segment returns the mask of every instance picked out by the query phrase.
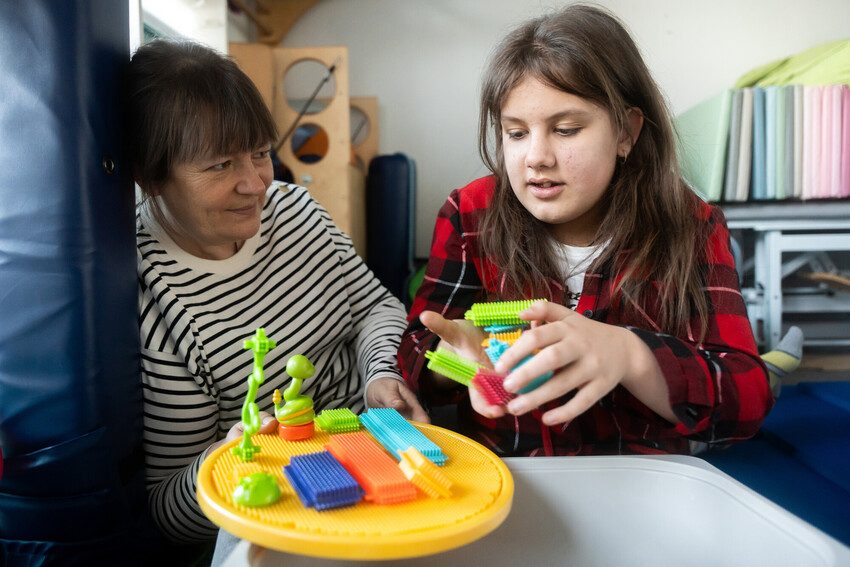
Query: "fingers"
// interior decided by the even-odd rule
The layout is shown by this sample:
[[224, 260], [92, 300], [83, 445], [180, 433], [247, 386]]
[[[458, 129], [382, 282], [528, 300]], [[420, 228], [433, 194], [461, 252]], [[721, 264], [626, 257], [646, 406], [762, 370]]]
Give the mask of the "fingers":
[[267, 434], [271, 434], [276, 433], [278, 426], [278, 422], [274, 416], [267, 412], [260, 412], [260, 417], [262, 421], [261, 427], [258, 433]]
[[399, 393], [406, 403], [406, 413], [402, 412], [408, 419], [423, 423], [430, 423], [430, 419], [428, 415], [419, 403], [415, 395], [405, 386], [400, 384]]
[[[576, 341], [570, 341], [571, 330], [562, 321], [549, 324], [524, 332], [514, 345], [505, 351], [496, 365], [496, 371], [509, 373], [505, 382], [505, 388], [509, 391], [515, 392], [521, 389], [535, 378], [549, 371], [555, 371], [575, 361], [580, 355]], [[529, 360], [517, 368], [517, 364], [536, 351], [540, 351]]]
[[387, 377], [376, 379], [370, 383], [367, 392], [367, 399], [370, 407], [386, 407], [395, 409], [406, 418], [415, 421], [426, 423], [430, 423], [430, 419], [418, 401], [415, 395], [406, 385], [396, 379]]
[[578, 390], [575, 396], [565, 404], [547, 412], [542, 417], [543, 423], [550, 426], [562, 423], [568, 423], [589, 409], [605, 395], [611, 390], [606, 389], [603, 382], [596, 381], [587, 384]]
[[554, 302], [542, 301], [537, 301], [527, 309], [519, 313], [520, 318], [527, 321], [533, 321], [552, 322], [574, 316], [578, 316], [574, 311], [564, 306]]
[[463, 357], [473, 360], [490, 367], [491, 364], [481, 345], [484, 336], [481, 330], [474, 326], [471, 322], [463, 320], [450, 320], [446, 319], [436, 312], [424, 311], [420, 316], [420, 321], [430, 330], [440, 337], [442, 347], [448, 347]]
[[492, 405], [487, 402], [474, 386], [469, 388], [469, 396], [471, 405], [476, 412], [485, 417], [492, 419], [496, 419], [503, 416], [507, 413], [505, 407], [496, 405]]
[[[531, 307], [520, 313], [521, 318], [532, 321], [532, 328], [522, 333], [519, 339], [501, 357], [495, 368], [500, 372], [509, 372], [523, 359], [534, 352], [558, 341], [568, 338], [575, 323], [570, 320], [577, 316], [573, 311], [563, 306], [554, 303], [541, 301], [534, 303]], [[559, 366], [547, 369], [552, 371]], [[547, 324], [540, 325], [541, 320]]]
[[452, 320], [445, 319], [442, 315], [432, 311], [423, 311], [419, 317], [423, 325], [436, 334], [444, 341], [452, 345], [457, 345], [460, 339], [457, 331], [456, 326]]
[[548, 402], [559, 398], [578, 388], [582, 387], [588, 382], [587, 378], [579, 369], [570, 367], [557, 373], [549, 380], [532, 391], [514, 398], [507, 405], [507, 411], [515, 415], [521, 415], [537, 408]]

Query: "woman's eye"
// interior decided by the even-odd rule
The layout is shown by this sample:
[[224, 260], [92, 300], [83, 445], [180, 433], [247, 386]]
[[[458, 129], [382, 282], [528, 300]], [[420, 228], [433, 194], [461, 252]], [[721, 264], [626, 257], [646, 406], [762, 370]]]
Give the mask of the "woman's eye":
[[208, 168], [208, 170], [215, 171], [222, 171], [230, 167], [231, 163], [233, 163], [229, 160], [227, 160], [213, 165]]
[[518, 140], [524, 137], [526, 132], [522, 131], [516, 130], [513, 130], [505, 132], [505, 135], [510, 139], [514, 140]]
[[253, 158], [253, 159], [258, 160], [263, 160], [269, 158], [271, 154], [271, 149], [268, 149], [260, 151], [254, 153]]

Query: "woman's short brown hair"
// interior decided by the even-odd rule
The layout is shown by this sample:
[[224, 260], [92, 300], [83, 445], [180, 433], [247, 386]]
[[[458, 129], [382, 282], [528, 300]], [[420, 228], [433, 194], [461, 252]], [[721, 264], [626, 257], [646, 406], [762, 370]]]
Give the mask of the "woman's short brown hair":
[[135, 179], [146, 193], [168, 180], [174, 165], [209, 155], [221, 156], [236, 152], [253, 151], [276, 140], [277, 132], [270, 112], [252, 81], [238, 67], [234, 61], [210, 48], [193, 42], [157, 39], [139, 48], [132, 57], [126, 80], [126, 134], [128, 153]]

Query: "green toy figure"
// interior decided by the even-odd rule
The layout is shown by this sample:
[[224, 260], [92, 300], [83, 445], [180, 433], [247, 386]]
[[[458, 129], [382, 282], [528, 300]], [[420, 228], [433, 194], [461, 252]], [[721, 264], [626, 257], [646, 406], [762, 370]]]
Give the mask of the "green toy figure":
[[278, 431], [281, 438], [290, 441], [307, 439], [313, 436], [315, 413], [313, 407], [313, 400], [309, 397], [300, 393], [303, 380], [310, 378], [315, 372], [314, 366], [309, 359], [302, 355], [294, 355], [287, 362], [286, 370], [293, 382], [284, 390], [283, 398], [286, 402], [281, 408], [280, 404], [281, 398], [280, 391], [276, 389], [273, 395], [275, 410], [275, 415], [279, 423]]
[[251, 442], [251, 436], [259, 430], [262, 424], [256, 402], [256, 397], [259, 386], [264, 382], [264, 376], [263, 363], [265, 355], [276, 346], [276, 342], [267, 338], [264, 328], [258, 328], [253, 338], [244, 341], [243, 348], [253, 351], [253, 371], [248, 377], [248, 392], [242, 410], [243, 435], [241, 443], [231, 449], [232, 453], [238, 457], [244, 462], [251, 461], [256, 453], [260, 453], [261, 447]]
[[276, 502], [281, 498], [281, 490], [274, 476], [266, 472], [257, 472], [241, 478], [233, 494], [233, 499], [235, 503], [249, 507], [258, 507], [267, 506]]

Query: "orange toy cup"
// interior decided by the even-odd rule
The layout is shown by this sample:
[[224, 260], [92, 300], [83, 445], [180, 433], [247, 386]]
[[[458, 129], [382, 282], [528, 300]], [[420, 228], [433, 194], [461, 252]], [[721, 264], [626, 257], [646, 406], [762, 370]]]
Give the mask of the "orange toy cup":
[[280, 438], [289, 441], [295, 441], [308, 439], [313, 437], [315, 429], [313, 420], [309, 422], [301, 425], [287, 426], [279, 422], [278, 433]]

